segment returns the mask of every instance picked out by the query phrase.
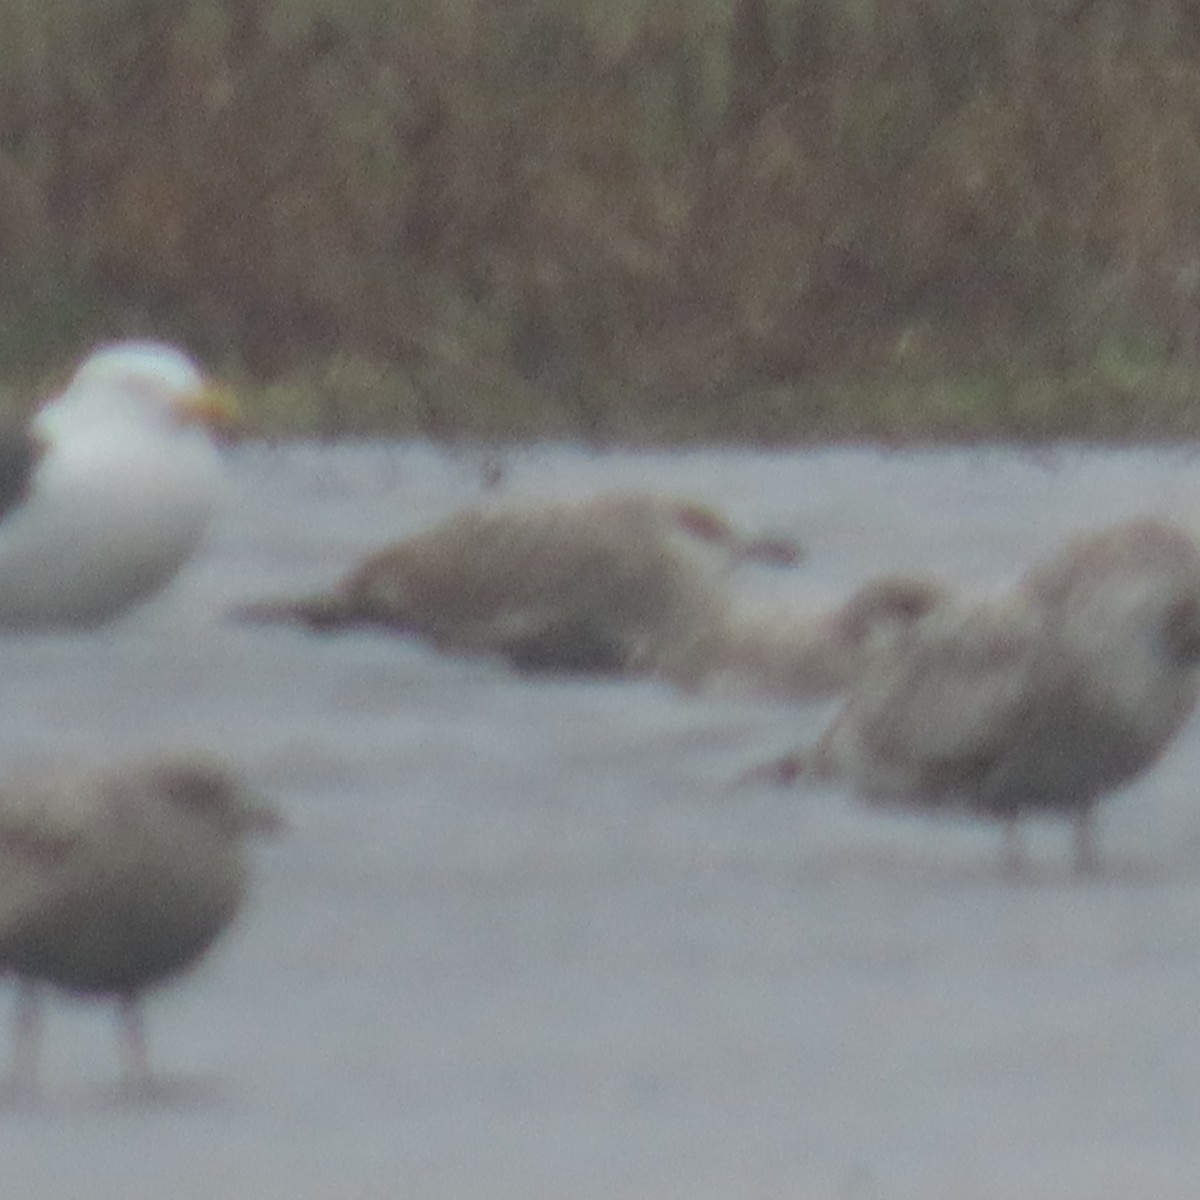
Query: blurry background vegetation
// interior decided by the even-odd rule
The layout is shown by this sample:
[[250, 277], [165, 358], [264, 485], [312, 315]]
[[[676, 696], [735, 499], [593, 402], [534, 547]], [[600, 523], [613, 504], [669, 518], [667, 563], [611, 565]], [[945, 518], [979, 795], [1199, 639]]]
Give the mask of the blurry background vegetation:
[[1, 0], [0, 18], [0, 375], [23, 395], [100, 337], [149, 332], [181, 339], [213, 367], [248, 382], [254, 418], [267, 429], [624, 439], [1041, 436], [1168, 436], [1200, 433], [1200, 6], [1193, 0]]

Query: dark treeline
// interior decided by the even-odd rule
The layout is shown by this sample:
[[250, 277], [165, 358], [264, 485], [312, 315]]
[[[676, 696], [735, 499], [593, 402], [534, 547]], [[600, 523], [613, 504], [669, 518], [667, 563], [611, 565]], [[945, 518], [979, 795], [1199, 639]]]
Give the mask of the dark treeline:
[[[420, 426], [428, 429], [787, 437], [902, 429], [897, 407], [934, 403], [917, 428], [1113, 432], [1180, 429], [1191, 387], [1175, 386], [1170, 412], [1155, 411], [1138, 381], [1188, 378], [1200, 352], [1200, 7], [1188, 0], [36, 0], [9, 0], [0, 18], [0, 369], [30, 377], [92, 337], [138, 329], [180, 337], [215, 363], [261, 382], [283, 408], [315, 393], [315, 419], [330, 427]], [[1050, 398], [1019, 380], [1071, 380]], [[925, 381], [951, 377], [976, 383], [940, 392]]]

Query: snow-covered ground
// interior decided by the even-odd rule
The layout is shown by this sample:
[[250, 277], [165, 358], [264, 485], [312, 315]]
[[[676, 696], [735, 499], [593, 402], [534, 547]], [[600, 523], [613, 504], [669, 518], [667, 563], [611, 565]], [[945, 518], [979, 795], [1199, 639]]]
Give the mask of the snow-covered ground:
[[[104, 633], [0, 639], [2, 763], [200, 745], [217, 748], [287, 812], [291, 834], [256, 850], [257, 891], [239, 926], [194, 973], [149, 1003], [151, 1051], [164, 1087], [155, 1104], [120, 1093], [110, 1009], [61, 999], [47, 1013], [42, 1100], [0, 1109], [0, 1179], [4, 1196], [270, 1200], [675, 1200], [1110, 1200], [1195, 1200], [1200, 1165], [1200, 725], [1191, 725], [1158, 768], [1101, 809], [1099, 877], [1071, 876], [1068, 831], [1052, 824], [1032, 829], [1033, 870], [1017, 883], [999, 874], [999, 832], [983, 823], [871, 813], [840, 794], [733, 787], [741, 771], [816, 736], [831, 709], [677, 693], [648, 682], [522, 680], [487, 662], [440, 658], [420, 646], [367, 634], [320, 640], [292, 630], [239, 627], [224, 616], [236, 602], [324, 586], [365, 551], [480, 497], [482, 453], [408, 445], [242, 447], [231, 456], [232, 499], [206, 552], [162, 598]], [[796, 535], [810, 555], [794, 573], [756, 569], [739, 586], [831, 599], [884, 568], [921, 567], [984, 586], [1007, 581], [1070, 532], [1143, 511], [1200, 522], [1200, 457], [1178, 450], [691, 452], [632, 454], [537, 446], [502, 453], [506, 494], [573, 495], [631, 483], [710, 500], [745, 525]]]

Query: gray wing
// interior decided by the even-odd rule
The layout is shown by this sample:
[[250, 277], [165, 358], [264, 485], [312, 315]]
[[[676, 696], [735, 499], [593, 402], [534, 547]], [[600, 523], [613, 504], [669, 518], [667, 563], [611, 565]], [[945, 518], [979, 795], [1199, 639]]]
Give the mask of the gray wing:
[[832, 727], [814, 750], [822, 772], [847, 779], [867, 797], [935, 801], [972, 794], [1006, 751], [1024, 711], [1034, 698], [1038, 624], [1026, 606], [1015, 603], [952, 607], [930, 616], [918, 635], [877, 670], [869, 671]]
[[28, 429], [14, 426], [0, 426], [0, 520], [27, 498], [36, 469], [45, 451], [45, 446], [32, 435]]

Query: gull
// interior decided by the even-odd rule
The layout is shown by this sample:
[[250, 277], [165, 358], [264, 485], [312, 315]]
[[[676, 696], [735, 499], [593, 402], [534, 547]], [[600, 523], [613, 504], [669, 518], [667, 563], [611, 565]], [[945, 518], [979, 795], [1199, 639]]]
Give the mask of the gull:
[[97, 627], [152, 595], [170, 581], [198, 547], [217, 504], [221, 483], [220, 460], [209, 429], [235, 416], [231, 396], [210, 384], [187, 355], [172, 346], [148, 341], [124, 341], [100, 347], [83, 361], [62, 393], [40, 407], [26, 428], [7, 432], [0, 440], [0, 629], [13, 631]]
[[950, 597], [949, 586], [931, 576], [894, 573], [872, 579], [860, 586], [845, 602], [822, 610], [804, 609], [791, 600], [767, 605], [733, 604], [724, 633], [715, 644], [705, 680], [707, 687], [772, 696], [791, 701], [821, 700], [845, 691], [918, 622]]
[[319, 631], [366, 626], [424, 638], [441, 650], [499, 655], [523, 672], [564, 671], [658, 675], [685, 685], [699, 681], [725, 628], [728, 573], [741, 559], [790, 564], [800, 552], [782, 539], [744, 538], [714, 511], [692, 501], [622, 490], [577, 501], [485, 504], [460, 511], [435, 526], [370, 555], [328, 592], [308, 598], [251, 604], [239, 612], [246, 620], [294, 622]]
[[80, 995], [114, 997], [119, 1005], [127, 1079], [141, 1085], [151, 1081], [140, 1005], [145, 992], [192, 966], [233, 921], [246, 894], [248, 870], [242, 844], [244, 835], [277, 829], [281, 821], [274, 811], [247, 791], [226, 766], [204, 754], [160, 755], [108, 765], [59, 765], [15, 775], [0, 783], [0, 971], [18, 979], [12, 1084], [14, 1093], [28, 1092], [36, 1083], [42, 993], [47, 985]]
[[1153, 765], [1193, 711], [1200, 685], [1200, 553], [1188, 532], [1166, 520], [1146, 516], [1074, 539], [1056, 555], [1031, 570], [1010, 593], [938, 605], [860, 679], [827, 732], [804, 760], [804, 774], [845, 783], [867, 802], [935, 811], [960, 809], [1000, 821], [1005, 829], [1005, 864], [1012, 871], [1023, 865], [1018, 823], [1024, 814], [1058, 814], [1074, 822], [1076, 872], [1096, 867], [1092, 816], [1099, 801]]

